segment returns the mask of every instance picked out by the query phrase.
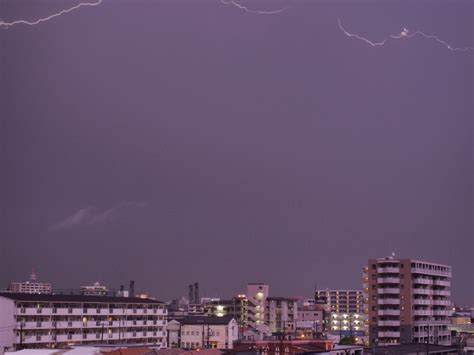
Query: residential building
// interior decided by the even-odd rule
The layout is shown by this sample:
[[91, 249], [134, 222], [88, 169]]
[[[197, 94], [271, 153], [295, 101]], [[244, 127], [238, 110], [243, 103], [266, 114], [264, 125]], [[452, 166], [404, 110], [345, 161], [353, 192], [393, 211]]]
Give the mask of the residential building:
[[318, 305], [312, 304], [308, 304], [304, 303], [302, 306], [298, 305], [296, 325], [296, 331], [298, 336], [301, 336], [315, 338], [319, 337], [323, 334], [324, 330], [324, 309]]
[[315, 290], [315, 299], [320, 303], [327, 303], [327, 308], [330, 313], [345, 314], [351, 313], [356, 314], [363, 314], [363, 305], [364, 299], [362, 290], [328, 290]]
[[269, 287], [267, 284], [259, 283], [249, 283], [247, 286], [247, 290], [248, 308], [249, 312], [248, 317], [248, 325], [252, 328], [262, 332], [268, 332], [268, 320], [265, 318], [266, 314], [265, 309], [267, 297], [269, 296]]
[[171, 320], [167, 328], [170, 342], [170, 347], [175, 347], [187, 349], [205, 349], [214, 348], [222, 350], [232, 349], [234, 341], [238, 340], [238, 324], [232, 316], [224, 316], [220, 317], [210, 316], [191, 316], [181, 319]]
[[105, 343], [110, 344], [149, 344], [159, 348], [166, 347], [166, 333], [165, 329], [167, 312], [162, 302], [147, 299], [118, 297], [73, 295], [0, 293], [0, 348], [12, 349], [29, 348], [61, 348], [74, 345]]
[[381, 344], [427, 343], [445, 345], [451, 345], [451, 336], [448, 328], [451, 311], [450, 290], [452, 271], [450, 266], [430, 262], [407, 259], [397, 259], [393, 256], [384, 258], [368, 260], [368, 266], [364, 268], [364, 296], [366, 300], [366, 310], [369, 327], [369, 336], [370, 344], [377, 342]]
[[101, 284], [97, 281], [91, 286], [81, 286], [80, 291], [81, 294], [84, 295], [107, 296], [109, 292], [109, 290], [106, 286], [100, 285]]
[[37, 276], [34, 270], [33, 270], [28, 281], [20, 282], [11, 282], [7, 288], [7, 292], [17, 293], [21, 293], [48, 294], [52, 293], [52, 285], [49, 283], [45, 283], [37, 281]]
[[296, 321], [298, 308], [297, 307], [298, 298], [284, 297], [266, 297], [265, 316], [265, 321], [268, 322], [269, 333], [287, 333], [296, 334]]
[[362, 290], [327, 289], [325, 290], [315, 290], [315, 296], [316, 304], [325, 304], [325, 317], [326, 331], [330, 333], [338, 335], [339, 337], [348, 336], [363, 336], [366, 330], [366, 326], [364, 308], [364, 295]]
[[237, 322], [240, 328], [248, 326], [248, 300], [245, 295], [240, 294], [229, 300], [212, 299], [207, 302], [203, 302], [206, 314], [220, 317], [225, 316], [232, 316]]

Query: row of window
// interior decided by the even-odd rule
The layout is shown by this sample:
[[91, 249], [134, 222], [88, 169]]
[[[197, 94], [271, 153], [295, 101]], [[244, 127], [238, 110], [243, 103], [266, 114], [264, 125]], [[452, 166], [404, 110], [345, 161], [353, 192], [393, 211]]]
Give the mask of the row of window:
[[[183, 335], [192, 336], [197, 336], [201, 335], [201, 332], [199, 331], [187, 331], [183, 332]], [[209, 330], [208, 335], [211, 336], [220, 336], [220, 332], [219, 331], [215, 331]], [[203, 335], [205, 335], [205, 332], [203, 332]]]

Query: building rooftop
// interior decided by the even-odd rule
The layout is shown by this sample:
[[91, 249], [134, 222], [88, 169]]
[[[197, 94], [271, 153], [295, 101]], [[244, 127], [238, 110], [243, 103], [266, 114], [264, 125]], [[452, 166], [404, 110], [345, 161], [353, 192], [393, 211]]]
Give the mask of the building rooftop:
[[[375, 350], [375, 354], [395, 355], [410, 354], [427, 354], [427, 344], [418, 343], [420, 344], [405, 344], [399, 345], [381, 346], [377, 346]], [[441, 345], [429, 344], [428, 352], [432, 354], [440, 353], [447, 354], [453, 353], [457, 353], [458, 349], [454, 346], [445, 346]], [[369, 354], [373, 354], [373, 348], [366, 348], [363, 353]]]
[[148, 304], [162, 304], [164, 303], [156, 300], [140, 298], [108, 296], [86, 295], [77, 295], [55, 294], [34, 294], [20, 293], [0, 292], [0, 297], [11, 299], [17, 301], [47, 302], [71, 302], [94, 303], [125, 303]]
[[234, 318], [231, 316], [224, 316], [220, 317], [214, 316], [189, 316], [181, 319], [176, 320], [179, 322], [179, 323], [189, 325], [207, 324], [212, 325], [226, 325]]

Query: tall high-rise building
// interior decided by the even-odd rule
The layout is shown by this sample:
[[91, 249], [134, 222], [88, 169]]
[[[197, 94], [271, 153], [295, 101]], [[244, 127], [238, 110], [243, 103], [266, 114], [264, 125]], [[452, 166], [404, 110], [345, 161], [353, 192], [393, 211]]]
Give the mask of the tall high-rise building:
[[451, 336], [448, 328], [451, 305], [450, 296], [450, 290], [452, 271], [450, 266], [430, 262], [407, 259], [397, 259], [393, 256], [379, 259], [372, 259], [368, 261], [368, 266], [364, 267], [363, 281], [366, 311], [369, 329], [370, 343], [389, 344], [416, 343], [427, 343], [445, 345], [451, 345]]

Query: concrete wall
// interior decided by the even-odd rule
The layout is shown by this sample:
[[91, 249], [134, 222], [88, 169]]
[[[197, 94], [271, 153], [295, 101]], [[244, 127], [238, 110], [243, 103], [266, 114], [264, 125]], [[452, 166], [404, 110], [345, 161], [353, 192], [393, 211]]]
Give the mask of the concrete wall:
[[13, 347], [14, 340], [16, 335], [14, 330], [16, 327], [16, 321], [14, 316], [16, 311], [14, 301], [0, 296], [0, 354], [3, 354], [4, 350], [9, 349]]

